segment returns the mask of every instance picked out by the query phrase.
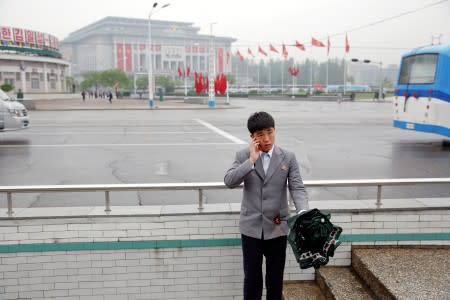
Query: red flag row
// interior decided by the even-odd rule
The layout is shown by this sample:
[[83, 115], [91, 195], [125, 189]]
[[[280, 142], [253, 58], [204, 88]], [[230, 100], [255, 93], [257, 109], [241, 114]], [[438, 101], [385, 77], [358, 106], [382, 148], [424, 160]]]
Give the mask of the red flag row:
[[[328, 56], [331, 47], [330, 38], [327, 38], [327, 44], [313, 37], [311, 39], [311, 47], [327, 47], [327, 54]], [[302, 51], [306, 51], [305, 44], [302, 44], [296, 40], [294, 45], [298, 49]], [[288, 58], [288, 52], [285, 44], [282, 44], [282, 49], [281, 54], [284, 58]], [[347, 33], [345, 39], [345, 53], [349, 53], [350, 49], [350, 45], [349, 43]], [[258, 49], [258, 53], [264, 56], [268, 56], [268, 54], [259, 44]], [[281, 53], [271, 44], [269, 44], [269, 51], [276, 53]], [[238, 49], [236, 52], [236, 54], [242, 62], [245, 58]], [[255, 57], [251, 49], [249, 47], [247, 51], [251, 57]], [[228, 64], [228, 59], [227, 62]]]
[[[208, 78], [201, 73], [194, 72], [194, 84], [195, 90], [198, 96], [202, 92], [206, 93], [208, 92], [209, 82]], [[214, 82], [214, 85], [215, 93], [220, 94], [225, 94], [227, 87], [227, 77], [223, 74], [218, 74]]]

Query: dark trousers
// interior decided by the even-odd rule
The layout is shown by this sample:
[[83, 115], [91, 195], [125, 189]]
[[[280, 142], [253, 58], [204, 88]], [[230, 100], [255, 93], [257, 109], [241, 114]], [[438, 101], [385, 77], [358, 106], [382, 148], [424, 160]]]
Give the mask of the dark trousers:
[[262, 296], [263, 284], [262, 268], [263, 256], [266, 258], [266, 273], [265, 280], [268, 300], [282, 300], [283, 277], [286, 257], [287, 236], [283, 236], [273, 239], [268, 240], [258, 239], [242, 235], [243, 265], [244, 263], [244, 300], [260, 300]]

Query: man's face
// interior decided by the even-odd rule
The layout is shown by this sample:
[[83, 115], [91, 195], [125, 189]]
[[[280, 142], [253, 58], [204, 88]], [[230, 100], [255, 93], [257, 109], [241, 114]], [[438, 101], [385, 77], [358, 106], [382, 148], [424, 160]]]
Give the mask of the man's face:
[[270, 128], [266, 128], [261, 130], [255, 131], [251, 136], [252, 139], [259, 143], [259, 145], [260, 151], [267, 152], [271, 149], [274, 144], [275, 140], [275, 128], [271, 127]]

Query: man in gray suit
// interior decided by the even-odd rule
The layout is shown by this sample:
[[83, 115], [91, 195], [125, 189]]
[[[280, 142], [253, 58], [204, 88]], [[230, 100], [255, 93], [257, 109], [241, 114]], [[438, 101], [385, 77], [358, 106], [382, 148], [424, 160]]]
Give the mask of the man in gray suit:
[[237, 152], [232, 167], [225, 173], [224, 182], [230, 188], [235, 188], [244, 182], [243, 196], [240, 215], [240, 229], [242, 244], [244, 267], [244, 300], [261, 299], [263, 286], [262, 265], [263, 255], [266, 259], [266, 277], [267, 299], [273, 300], [282, 298], [283, 277], [286, 255], [287, 236], [289, 229], [287, 223], [289, 215], [289, 208], [287, 198], [287, 187], [295, 204], [297, 212], [308, 209], [308, 198], [301, 178], [297, 161], [294, 154], [275, 145], [275, 123], [273, 117], [265, 112], [256, 112], [249, 117], [247, 124], [251, 139], [249, 147]]

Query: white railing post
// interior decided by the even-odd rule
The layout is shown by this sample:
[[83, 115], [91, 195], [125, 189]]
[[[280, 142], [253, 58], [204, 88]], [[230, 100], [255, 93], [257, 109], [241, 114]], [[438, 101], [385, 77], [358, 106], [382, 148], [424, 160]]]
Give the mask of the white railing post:
[[109, 191], [105, 191], [105, 213], [109, 215], [111, 211], [110, 204], [110, 198]]
[[11, 192], [7, 192], [7, 206], [8, 210], [7, 213], [9, 217], [12, 217], [13, 213], [14, 213], [12, 209], [12, 194]]
[[381, 197], [382, 185], [380, 184], [378, 185], [377, 186], [377, 199], [376, 204], [377, 208], [380, 208], [382, 204], [381, 201]]
[[199, 197], [198, 202], [199, 200], [199, 204], [198, 208], [200, 212], [201, 211], [204, 209], [203, 202], [203, 189], [199, 189]]

